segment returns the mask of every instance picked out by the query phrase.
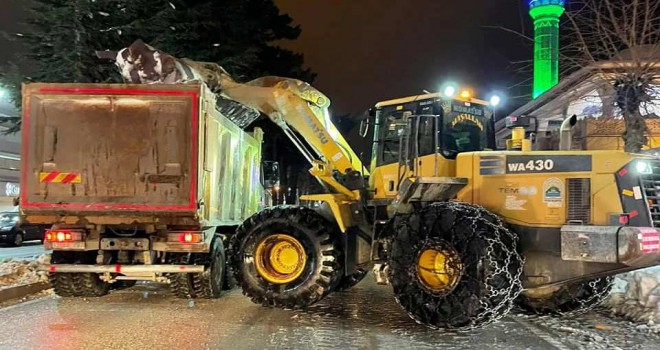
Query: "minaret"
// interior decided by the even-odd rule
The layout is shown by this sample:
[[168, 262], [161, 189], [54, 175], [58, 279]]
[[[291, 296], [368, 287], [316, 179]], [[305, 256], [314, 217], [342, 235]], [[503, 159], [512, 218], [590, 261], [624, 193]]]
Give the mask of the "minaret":
[[529, 0], [530, 11], [529, 12], [534, 22], [535, 33], [534, 38], [535, 42], [534, 57], [534, 73], [533, 98], [537, 97], [553, 87], [558, 83], [559, 53], [559, 20], [565, 10], [565, 6], [566, 0]]

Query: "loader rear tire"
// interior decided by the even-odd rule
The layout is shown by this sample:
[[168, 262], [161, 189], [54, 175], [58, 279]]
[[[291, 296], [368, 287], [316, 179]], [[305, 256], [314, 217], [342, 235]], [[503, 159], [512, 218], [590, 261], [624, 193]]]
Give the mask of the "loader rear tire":
[[583, 282], [568, 284], [561, 287], [546, 297], [542, 298], [539, 297], [535, 298], [528, 295], [525, 291], [520, 295], [516, 301], [518, 305], [524, 312], [529, 314], [546, 315], [575, 316], [589, 311], [595, 308], [605, 300], [612, 289], [614, 277], [608, 276]]
[[483, 326], [504, 316], [511, 310], [514, 300], [522, 290], [520, 279], [523, 261], [516, 249], [517, 237], [504, 227], [500, 219], [483, 208], [463, 203], [446, 202], [433, 204], [408, 215], [395, 218], [396, 237], [393, 242], [390, 257], [389, 281], [392, 285], [397, 302], [408, 312], [409, 316], [418, 322], [435, 329], [453, 329], [464, 330]]
[[[297, 309], [304, 308], [320, 300], [336, 287], [340, 280], [342, 267], [339, 262], [340, 252], [340, 241], [338, 232], [333, 224], [327, 221], [313, 210], [301, 207], [281, 206], [266, 209], [254, 215], [243, 223], [231, 240], [229, 251], [230, 267], [237, 282], [241, 286], [244, 295], [250, 297], [253, 302], [261, 305], [289, 309]], [[268, 263], [285, 255], [289, 258], [280, 265], [277, 261]]]

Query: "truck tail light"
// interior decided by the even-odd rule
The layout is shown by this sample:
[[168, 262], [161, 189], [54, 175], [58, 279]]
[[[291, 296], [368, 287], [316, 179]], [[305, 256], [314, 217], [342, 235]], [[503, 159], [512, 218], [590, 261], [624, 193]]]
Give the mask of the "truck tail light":
[[65, 242], [82, 241], [82, 232], [78, 231], [68, 230], [47, 230], [45, 236], [45, 241], [52, 242]]
[[187, 244], [199, 243], [204, 241], [204, 233], [200, 232], [177, 232], [173, 233], [168, 233], [168, 241], [173, 242], [177, 242]]

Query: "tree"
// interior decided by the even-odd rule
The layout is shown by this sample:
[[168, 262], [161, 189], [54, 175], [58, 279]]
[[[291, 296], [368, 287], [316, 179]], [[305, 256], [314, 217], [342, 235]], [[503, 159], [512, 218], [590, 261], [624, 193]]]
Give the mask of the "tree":
[[114, 50], [127, 46], [138, 38], [154, 46], [177, 57], [185, 57], [195, 60], [219, 63], [238, 80], [248, 80], [264, 75], [280, 75], [310, 81], [315, 77], [309, 69], [303, 69], [303, 56], [273, 45], [275, 41], [296, 39], [301, 31], [299, 27], [291, 25], [292, 20], [287, 14], [280, 14], [273, 0], [30, 0], [26, 32], [11, 36], [24, 44], [25, 54], [14, 62], [0, 69], [0, 84], [9, 89], [16, 105], [20, 107], [20, 85], [22, 81], [59, 82], [119, 82], [120, 78], [113, 65], [101, 61], [94, 56], [95, 51], [110, 49]]
[[[571, 25], [571, 44], [565, 48], [566, 56], [571, 59], [570, 63], [575, 69], [591, 65], [601, 68], [600, 74], [612, 96], [608, 98], [603, 98], [603, 109], [610, 107], [604, 104], [611, 103], [623, 117], [626, 129], [622, 136], [625, 143], [625, 152], [639, 152], [643, 146], [647, 144], [646, 125], [642, 111], [649, 104], [658, 102], [657, 89], [660, 79], [660, 3], [656, 0], [580, 0], [571, 2], [567, 16]], [[607, 65], [598, 64], [605, 60], [609, 61]]]

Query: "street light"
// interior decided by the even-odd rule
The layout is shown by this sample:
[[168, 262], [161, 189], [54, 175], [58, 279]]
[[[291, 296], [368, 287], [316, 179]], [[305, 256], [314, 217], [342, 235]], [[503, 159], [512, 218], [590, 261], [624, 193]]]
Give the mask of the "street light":
[[456, 93], [456, 89], [454, 86], [450, 85], [445, 87], [443, 92], [446, 97], [454, 97], [454, 96]]
[[490, 103], [493, 107], [497, 107], [501, 102], [501, 97], [498, 95], [493, 95], [490, 99]]

